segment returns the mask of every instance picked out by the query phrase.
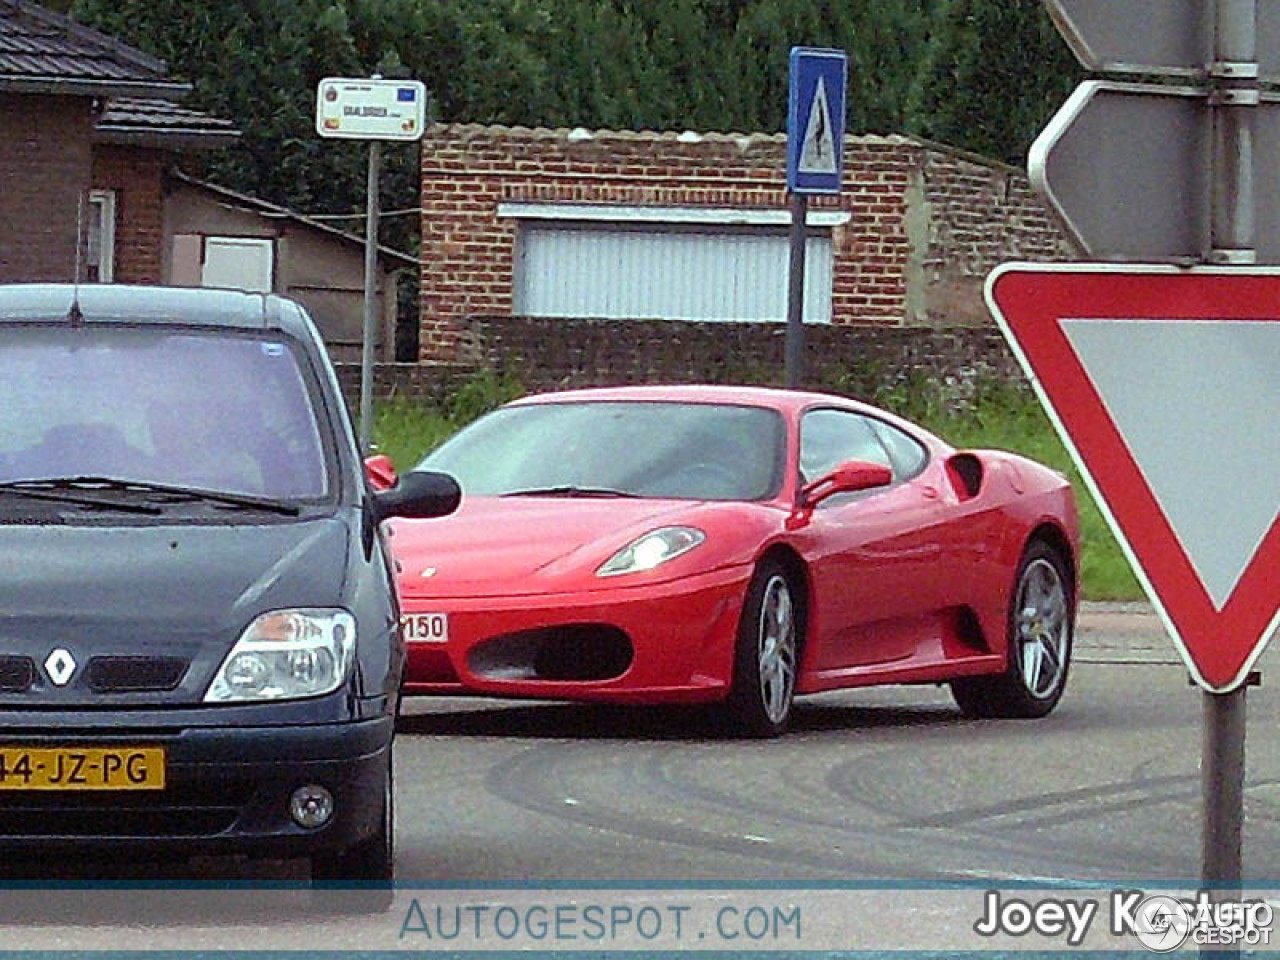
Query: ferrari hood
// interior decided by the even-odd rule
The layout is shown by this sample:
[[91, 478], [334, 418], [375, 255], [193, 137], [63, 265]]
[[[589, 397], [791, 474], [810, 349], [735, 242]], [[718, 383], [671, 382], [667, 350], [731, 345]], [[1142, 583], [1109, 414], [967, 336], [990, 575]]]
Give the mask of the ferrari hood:
[[553, 590], [557, 581], [589, 574], [617, 550], [648, 531], [667, 525], [697, 522], [698, 514], [716, 507], [687, 501], [590, 498], [480, 497], [465, 500], [452, 516], [427, 520], [392, 520], [390, 546], [397, 562], [401, 594], [406, 597], [509, 595]]

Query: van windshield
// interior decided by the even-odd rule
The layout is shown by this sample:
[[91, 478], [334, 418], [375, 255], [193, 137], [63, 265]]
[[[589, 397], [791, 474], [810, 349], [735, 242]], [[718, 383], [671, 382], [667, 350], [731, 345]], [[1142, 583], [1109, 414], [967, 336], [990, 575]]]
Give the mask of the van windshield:
[[157, 326], [16, 324], [0, 326], [0, 483], [92, 476], [184, 487], [281, 500], [324, 498], [329, 487], [321, 428], [299, 359], [284, 337]]

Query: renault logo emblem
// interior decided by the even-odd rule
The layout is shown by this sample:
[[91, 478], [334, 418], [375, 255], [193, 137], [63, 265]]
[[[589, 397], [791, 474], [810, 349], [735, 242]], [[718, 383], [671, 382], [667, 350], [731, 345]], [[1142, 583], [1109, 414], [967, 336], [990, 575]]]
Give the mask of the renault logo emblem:
[[52, 683], [56, 686], [61, 687], [66, 685], [75, 673], [77, 666], [76, 662], [70, 652], [63, 648], [57, 648], [51, 652], [44, 662], [44, 669]]

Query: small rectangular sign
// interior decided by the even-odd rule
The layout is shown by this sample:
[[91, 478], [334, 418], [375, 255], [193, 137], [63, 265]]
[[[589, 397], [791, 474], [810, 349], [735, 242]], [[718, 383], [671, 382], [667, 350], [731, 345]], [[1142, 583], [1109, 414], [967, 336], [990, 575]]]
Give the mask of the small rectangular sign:
[[790, 89], [788, 117], [787, 187], [793, 193], [818, 194], [839, 194], [842, 188], [845, 97], [847, 70], [847, 54], [841, 50], [796, 47], [792, 49], [790, 59]]
[[321, 137], [370, 140], [416, 141], [423, 135], [426, 118], [426, 93], [424, 85], [419, 81], [378, 79], [326, 78], [318, 85], [316, 105], [316, 131]]

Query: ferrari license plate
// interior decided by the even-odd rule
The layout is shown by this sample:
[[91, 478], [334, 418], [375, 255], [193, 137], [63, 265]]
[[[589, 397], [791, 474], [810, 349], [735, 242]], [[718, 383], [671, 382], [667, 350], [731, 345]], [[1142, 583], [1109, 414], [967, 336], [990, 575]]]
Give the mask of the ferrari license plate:
[[417, 613], [403, 616], [402, 620], [404, 637], [407, 642], [432, 643], [442, 644], [448, 641], [448, 618], [446, 613]]
[[44, 748], [0, 746], [0, 791], [147, 790], [163, 790], [166, 782], [166, 751], [164, 747]]

